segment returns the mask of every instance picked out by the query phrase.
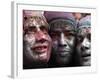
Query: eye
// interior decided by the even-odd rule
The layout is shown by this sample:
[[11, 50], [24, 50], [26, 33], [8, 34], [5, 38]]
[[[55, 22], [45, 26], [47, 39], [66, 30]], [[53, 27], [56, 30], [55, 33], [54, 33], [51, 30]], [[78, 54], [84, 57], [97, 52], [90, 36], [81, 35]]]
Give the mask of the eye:
[[28, 32], [36, 32], [36, 30], [37, 30], [35, 26], [31, 26], [29, 27], [28, 28]]
[[74, 32], [68, 31], [64, 31], [64, 34], [67, 39], [71, 40], [74, 36], [75, 35]]
[[47, 26], [40, 26], [40, 30], [44, 32], [43, 33], [47, 34], [48, 33], [48, 29]]
[[64, 32], [65, 36], [73, 36], [74, 34], [70, 32]]
[[57, 33], [53, 32], [50, 33], [51, 37], [53, 37], [57, 36]]
[[84, 37], [80, 35], [79, 34], [77, 38], [78, 42], [83, 42]]
[[50, 32], [50, 35], [53, 40], [57, 40], [59, 38], [60, 34], [60, 31], [59, 33], [57, 32], [52, 32], [54, 31]]
[[24, 17], [24, 20], [27, 20], [27, 17]]

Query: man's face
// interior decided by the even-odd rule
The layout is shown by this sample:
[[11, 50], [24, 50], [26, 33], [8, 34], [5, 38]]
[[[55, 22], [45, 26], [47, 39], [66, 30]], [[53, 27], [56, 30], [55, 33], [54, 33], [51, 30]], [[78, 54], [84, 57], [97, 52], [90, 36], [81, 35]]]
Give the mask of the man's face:
[[87, 66], [91, 65], [91, 29], [89, 26], [88, 28], [82, 27], [84, 28], [80, 28], [77, 35], [78, 35], [77, 39], [78, 37], [78, 42], [77, 49], [80, 56], [81, 61], [82, 65]]
[[75, 42], [75, 35], [74, 28], [65, 21], [67, 20], [57, 19], [59, 20], [55, 20], [51, 22], [50, 27], [50, 34], [52, 39], [53, 45], [53, 49], [54, 53], [52, 54], [55, 54], [56, 62], [59, 64], [64, 65], [69, 64], [69, 63], [71, 59], [74, 46]]
[[48, 62], [49, 58], [50, 58], [51, 48], [51, 39], [49, 35], [48, 34], [48, 26], [46, 22], [45, 23], [45, 19], [44, 21], [43, 18], [36, 16], [34, 17], [25, 17], [24, 22], [24, 37], [23, 35], [24, 40], [24, 44], [25, 54], [30, 61], [41, 62]]
[[82, 14], [80, 13], [75, 13], [73, 14], [76, 20], [80, 20], [82, 18]]

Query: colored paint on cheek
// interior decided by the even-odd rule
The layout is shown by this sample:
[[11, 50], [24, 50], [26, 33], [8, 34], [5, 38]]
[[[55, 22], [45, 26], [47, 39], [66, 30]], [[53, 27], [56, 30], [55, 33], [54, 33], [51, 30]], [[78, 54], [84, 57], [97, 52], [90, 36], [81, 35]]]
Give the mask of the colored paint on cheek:
[[33, 46], [35, 42], [35, 38], [34, 35], [30, 34], [32, 35], [28, 35], [26, 34], [24, 38], [25, 41], [29, 43], [27, 44], [29, 44], [31, 48]]

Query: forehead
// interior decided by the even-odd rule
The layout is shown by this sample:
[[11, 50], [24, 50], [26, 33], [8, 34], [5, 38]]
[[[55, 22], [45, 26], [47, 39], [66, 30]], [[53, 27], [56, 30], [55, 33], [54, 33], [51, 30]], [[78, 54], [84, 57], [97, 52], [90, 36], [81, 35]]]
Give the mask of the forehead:
[[30, 16], [28, 17], [23, 17], [25, 18], [24, 21], [24, 29], [26, 26], [26, 28], [30, 26], [38, 26], [36, 25], [41, 26], [42, 25], [47, 26], [46, 20], [42, 17], [36, 16], [32, 16], [34, 17]]
[[78, 34], [82, 35], [87, 34], [89, 33], [90, 35], [91, 31], [91, 28], [89, 27], [81, 27], [83, 28], [79, 28], [78, 33]]
[[67, 20], [62, 20], [58, 19], [60, 20], [55, 20], [50, 23], [50, 30], [73, 30], [76, 29], [72, 26], [71, 22], [70, 24]]

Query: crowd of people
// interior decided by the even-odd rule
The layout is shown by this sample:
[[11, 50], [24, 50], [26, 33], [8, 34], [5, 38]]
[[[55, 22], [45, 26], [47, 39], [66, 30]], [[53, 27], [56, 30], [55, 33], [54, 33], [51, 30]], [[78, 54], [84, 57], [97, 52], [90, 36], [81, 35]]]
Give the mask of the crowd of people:
[[89, 13], [70, 12], [44, 11], [27, 10], [23, 10], [23, 69], [27, 69], [42, 68], [48, 68], [63, 67], [67, 67], [84, 66], [91, 66], [91, 14]]

